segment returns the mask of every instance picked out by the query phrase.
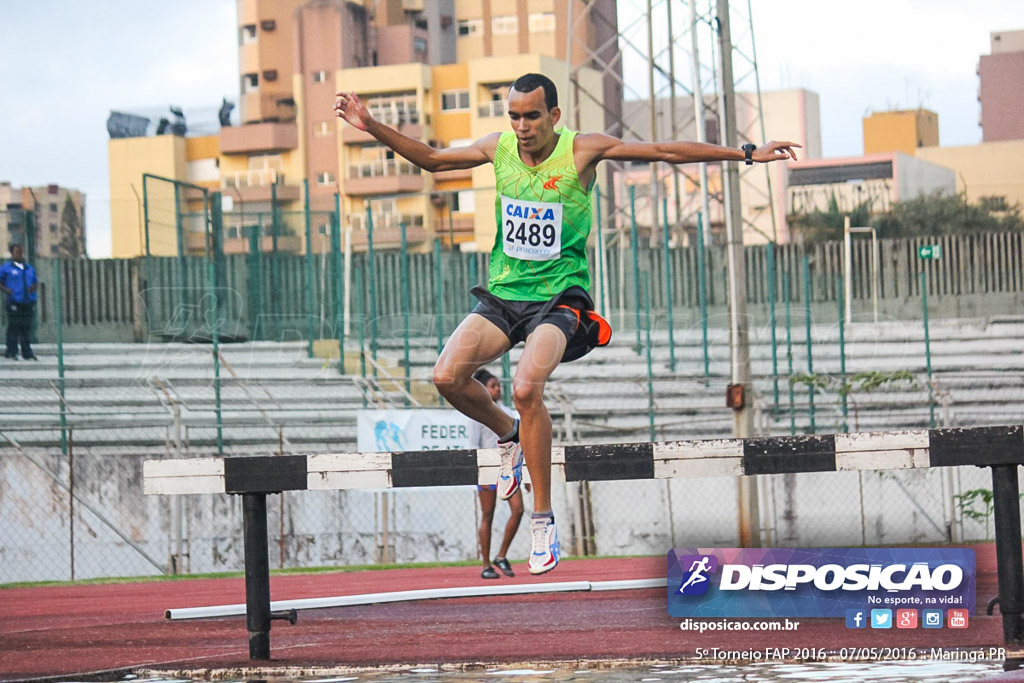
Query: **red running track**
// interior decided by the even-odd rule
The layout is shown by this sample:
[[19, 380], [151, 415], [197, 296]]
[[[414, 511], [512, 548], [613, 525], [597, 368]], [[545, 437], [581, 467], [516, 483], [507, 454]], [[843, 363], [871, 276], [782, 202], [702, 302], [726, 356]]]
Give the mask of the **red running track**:
[[[1003, 643], [1001, 617], [984, 615], [985, 604], [998, 592], [994, 546], [975, 546], [978, 560], [978, 606], [967, 630], [848, 630], [841, 619], [805, 619], [796, 632], [683, 632], [679, 628], [680, 619], [667, 616], [664, 589], [452, 599], [302, 611], [296, 625], [273, 621], [270, 665], [299, 667], [474, 662], [539, 662], [626, 658], [676, 659], [693, 657], [698, 648], [733, 650], [774, 647], [839, 649], [845, 647], [995, 647]], [[244, 616], [170, 622], [163, 617], [166, 608], [244, 603], [243, 578], [7, 589], [0, 591], [0, 681], [151, 667], [171, 670], [250, 667]], [[476, 567], [345, 572], [271, 577], [272, 600], [485, 584]], [[520, 564], [515, 578], [500, 581], [520, 583], [585, 580], [595, 581], [665, 577], [665, 557], [621, 559], [566, 560], [551, 574], [532, 578]]]

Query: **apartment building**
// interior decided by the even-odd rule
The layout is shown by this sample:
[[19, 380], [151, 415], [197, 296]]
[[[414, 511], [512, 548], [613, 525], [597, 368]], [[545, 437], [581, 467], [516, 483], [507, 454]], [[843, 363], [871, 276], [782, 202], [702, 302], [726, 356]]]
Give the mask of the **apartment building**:
[[998, 31], [990, 33], [991, 54], [980, 56], [977, 72], [979, 79], [978, 99], [980, 104], [980, 116], [979, 123], [982, 129], [982, 139], [985, 143], [1024, 139], [1024, 94], [1021, 77], [1024, 72], [1024, 30]]
[[[411, 239], [419, 239], [429, 234], [440, 236], [443, 244], [471, 249], [489, 249], [495, 235], [493, 173], [489, 165], [467, 170], [428, 174], [397, 156], [367, 134], [340, 122], [338, 157], [344, 172], [338, 179], [346, 225], [354, 228], [357, 243], [366, 229], [367, 204], [372, 204], [376, 244], [379, 238], [384, 244], [395, 243], [401, 223], [405, 223]], [[411, 136], [437, 147], [460, 145], [498, 131], [509, 130], [504, 101], [511, 83], [525, 72], [543, 72], [557, 83], [568, 78], [569, 66], [563, 61], [538, 54], [474, 58], [458, 64], [429, 67], [416, 64], [343, 70], [338, 73], [339, 81], [349, 84], [379, 118]], [[582, 102], [562, 107], [564, 120], [589, 131], [603, 126], [604, 111], [600, 103]], [[599, 92], [602, 80], [596, 70], [578, 69], [576, 78]]]
[[[502, 102], [510, 82], [528, 70], [547, 72], [562, 89], [571, 82], [588, 92], [586, 112], [563, 119], [570, 125], [605, 131], [617, 119], [621, 90], [612, 74], [603, 78], [587, 66], [595, 53], [610, 62], [617, 47], [609, 38], [616, 33], [616, 0], [238, 0], [239, 96], [240, 126], [223, 126], [215, 139], [196, 143], [190, 137], [172, 134], [129, 137], [110, 140], [111, 209], [114, 256], [146, 254], [146, 235], [142, 229], [142, 173], [185, 180], [221, 191], [230, 210], [225, 215], [226, 251], [245, 251], [253, 222], [263, 227], [273, 199], [280, 214], [286, 217], [303, 210], [307, 199], [315, 217], [314, 233], [324, 235], [337, 193], [342, 195], [344, 222], [353, 228], [356, 248], [365, 243], [367, 201], [373, 203], [375, 242], [389, 243], [403, 221], [414, 235], [444, 231], [449, 245], [486, 240], [476, 233], [474, 174], [461, 172], [429, 177], [334, 117], [334, 93], [340, 89], [360, 92], [380, 119], [429, 144], [446, 145], [468, 141], [506, 121]], [[177, 252], [177, 228], [150, 219], [149, 253]], [[290, 225], [282, 248], [305, 248], [294, 236], [300, 226]], [[314, 239], [313, 250], [326, 248], [326, 239]], [[574, 63], [570, 69], [563, 61], [568, 51]], [[194, 239], [187, 251], [204, 244]]]
[[27, 211], [31, 211], [34, 231], [31, 237], [34, 258], [76, 258], [86, 255], [85, 220], [85, 195], [80, 191], [62, 187], [56, 184], [21, 188], [15, 187], [8, 181], [0, 181], [0, 251], [5, 259], [11, 243], [25, 245], [29, 243]]

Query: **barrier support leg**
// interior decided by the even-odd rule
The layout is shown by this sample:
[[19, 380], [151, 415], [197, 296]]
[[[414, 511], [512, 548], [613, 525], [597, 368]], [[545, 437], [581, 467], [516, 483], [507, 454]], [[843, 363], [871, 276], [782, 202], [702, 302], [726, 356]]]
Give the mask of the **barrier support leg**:
[[1017, 475], [1017, 465], [992, 465], [995, 528], [999, 593], [999, 606], [1003, 621], [1004, 641], [1008, 644], [1024, 644], [1024, 571], [1024, 560], [1022, 556], [1019, 490]]
[[269, 561], [266, 493], [243, 493], [244, 550], [246, 597], [246, 616], [249, 639], [249, 660], [270, 660], [270, 630], [271, 626], [269, 572]]

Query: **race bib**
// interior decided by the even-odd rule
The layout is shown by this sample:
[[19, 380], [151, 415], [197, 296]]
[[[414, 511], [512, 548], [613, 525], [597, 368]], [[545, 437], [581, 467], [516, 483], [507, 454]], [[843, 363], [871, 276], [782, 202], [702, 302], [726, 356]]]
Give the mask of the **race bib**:
[[563, 206], [559, 202], [537, 202], [520, 200], [501, 195], [501, 228], [503, 251], [507, 256], [523, 260], [542, 261], [560, 258]]

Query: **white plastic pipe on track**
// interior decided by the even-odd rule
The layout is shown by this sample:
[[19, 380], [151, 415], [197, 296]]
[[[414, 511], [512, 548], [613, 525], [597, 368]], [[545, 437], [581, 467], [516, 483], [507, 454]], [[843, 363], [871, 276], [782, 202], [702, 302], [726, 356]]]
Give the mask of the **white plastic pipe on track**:
[[[387, 592], [317, 598], [271, 601], [271, 611], [321, 609], [419, 600], [564, 592], [627, 590], [653, 588], [663, 588], [667, 586], [667, 578], [591, 582], [583, 581], [492, 586], [459, 587]], [[240, 616], [246, 614], [246, 604], [227, 605], [185, 608], [174, 608], [165, 610], [165, 618], [171, 620]]]

